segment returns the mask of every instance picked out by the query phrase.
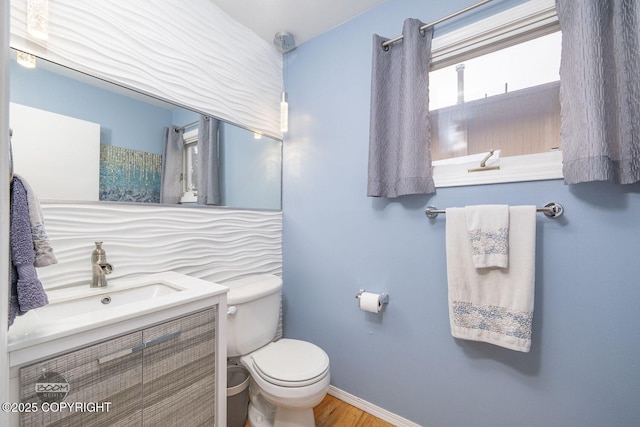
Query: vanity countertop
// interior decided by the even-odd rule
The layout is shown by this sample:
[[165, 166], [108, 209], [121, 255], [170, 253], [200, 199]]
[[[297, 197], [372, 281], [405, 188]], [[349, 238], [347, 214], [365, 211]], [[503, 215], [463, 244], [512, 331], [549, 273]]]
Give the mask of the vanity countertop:
[[226, 295], [228, 287], [175, 272], [166, 272], [113, 279], [105, 288], [91, 288], [87, 285], [48, 291], [49, 304], [17, 317], [8, 332], [8, 347], [10, 366], [17, 366], [119, 335], [216, 305], [226, 312]]

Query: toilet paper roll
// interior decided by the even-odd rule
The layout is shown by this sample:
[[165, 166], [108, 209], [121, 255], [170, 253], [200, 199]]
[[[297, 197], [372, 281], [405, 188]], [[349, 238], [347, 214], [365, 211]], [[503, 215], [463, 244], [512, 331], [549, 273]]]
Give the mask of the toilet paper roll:
[[360, 296], [359, 300], [360, 308], [361, 310], [374, 313], [379, 313], [382, 308], [381, 295], [375, 293], [363, 292]]

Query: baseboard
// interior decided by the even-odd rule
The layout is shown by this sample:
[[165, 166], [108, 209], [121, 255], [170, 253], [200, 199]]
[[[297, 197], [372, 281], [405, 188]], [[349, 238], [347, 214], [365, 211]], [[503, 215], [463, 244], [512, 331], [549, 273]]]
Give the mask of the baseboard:
[[387, 422], [399, 427], [421, 427], [420, 425], [388, 411], [338, 388], [331, 385], [327, 393], [347, 403], [372, 415]]

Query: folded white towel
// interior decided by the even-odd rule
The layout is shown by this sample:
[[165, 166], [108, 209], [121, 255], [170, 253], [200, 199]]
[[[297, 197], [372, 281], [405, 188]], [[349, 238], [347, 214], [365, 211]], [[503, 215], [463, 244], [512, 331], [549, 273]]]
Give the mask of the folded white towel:
[[475, 268], [499, 267], [504, 268], [508, 268], [508, 246], [509, 224], [509, 209], [508, 205], [482, 205], [478, 206], [465, 206], [465, 213], [466, 223], [471, 245], [472, 257]]
[[535, 206], [518, 206], [509, 208], [509, 268], [496, 268], [476, 269], [473, 263], [471, 253], [471, 245], [466, 227], [465, 208], [450, 208], [446, 210], [446, 247], [450, 322], [452, 335], [457, 338], [486, 342], [514, 350], [528, 352], [531, 344], [535, 279], [535, 258], [536, 210]]

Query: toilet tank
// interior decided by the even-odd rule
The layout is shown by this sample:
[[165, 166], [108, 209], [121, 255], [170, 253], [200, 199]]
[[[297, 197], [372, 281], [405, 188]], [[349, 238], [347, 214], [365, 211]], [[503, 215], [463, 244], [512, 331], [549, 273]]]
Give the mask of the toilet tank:
[[274, 275], [265, 274], [252, 276], [221, 283], [230, 289], [227, 295], [227, 356], [230, 357], [246, 355], [267, 344], [275, 338], [280, 314], [282, 279]]

